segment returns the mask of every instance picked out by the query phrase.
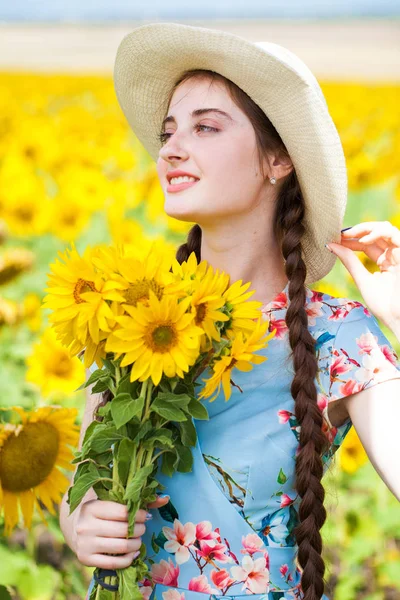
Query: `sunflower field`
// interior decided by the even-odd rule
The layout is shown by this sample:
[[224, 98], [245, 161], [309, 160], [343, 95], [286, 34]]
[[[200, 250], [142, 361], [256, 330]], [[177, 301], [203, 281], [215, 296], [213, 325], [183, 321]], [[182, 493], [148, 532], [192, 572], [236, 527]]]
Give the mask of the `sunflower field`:
[[[172, 256], [192, 225], [168, 217], [163, 211], [164, 201], [154, 163], [130, 130], [116, 98], [111, 77], [102, 76], [13, 73], [5, 72], [0, 73], [0, 448], [0, 597], [22, 600], [77, 600], [85, 597], [93, 569], [82, 565], [66, 544], [58, 522], [58, 505], [71, 480], [73, 452], [77, 447], [85, 400], [84, 390], [76, 391], [85, 380], [85, 368], [77, 356], [72, 358], [55, 337], [42, 306], [50, 263], [73, 242], [80, 254], [89, 245], [115, 243], [140, 245], [145, 250], [155, 239]], [[324, 480], [328, 518], [323, 528], [327, 594], [331, 600], [394, 600], [400, 596], [400, 513], [397, 501], [372, 467], [352, 427]], [[339, 130], [347, 161], [350, 193], [344, 228], [365, 220], [389, 220], [400, 228], [400, 85], [321, 82], [333, 120]], [[351, 277], [338, 259], [330, 274], [312, 288], [334, 295], [363, 301]], [[382, 330], [400, 356], [400, 345], [391, 332], [381, 324]], [[359, 257], [370, 271], [378, 268], [359, 252]]]

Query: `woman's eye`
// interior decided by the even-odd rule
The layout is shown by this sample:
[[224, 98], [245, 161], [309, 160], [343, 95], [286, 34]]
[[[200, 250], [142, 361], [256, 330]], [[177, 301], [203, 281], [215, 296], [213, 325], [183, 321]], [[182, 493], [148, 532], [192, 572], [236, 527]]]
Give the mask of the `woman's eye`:
[[[171, 133], [165, 132], [161, 132], [158, 136], [159, 139], [161, 143], [163, 143], [173, 134]], [[194, 129], [205, 128], [210, 131], [215, 131], [215, 132], [219, 131], [218, 129], [213, 127], [202, 124], [198, 124], [194, 126]]]

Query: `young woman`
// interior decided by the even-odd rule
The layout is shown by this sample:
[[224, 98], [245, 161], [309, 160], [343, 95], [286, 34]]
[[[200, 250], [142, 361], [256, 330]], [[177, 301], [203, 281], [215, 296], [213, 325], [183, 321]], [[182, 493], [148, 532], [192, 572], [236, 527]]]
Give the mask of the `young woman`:
[[[222, 393], [207, 407], [211, 420], [195, 422], [198, 435], [192, 472], [159, 477], [169, 495], [148, 506], [152, 512], [139, 511], [133, 539], [124, 539], [127, 529], [126, 507], [97, 499], [92, 489], [69, 519], [64, 502], [60, 520], [67, 540], [83, 564], [111, 569], [128, 566], [143, 540], [148, 546], [150, 575], [141, 588], [144, 597], [159, 600], [200, 600], [211, 595], [241, 596], [249, 594], [267, 600], [285, 599], [326, 600], [320, 530], [326, 519], [322, 477], [353, 423], [375, 469], [395, 496], [400, 499], [400, 475], [393, 457], [399, 454], [397, 430], [400, 413], [400, 366], [398, 358], [376, 322], [379, 317], [400, 340], [400, 231], [388, 222], [366, 222], [341, 232], [347, 194], [346, 168], [341, 143], [318, 83], [305, 64], [287, 50], [274, 44], [253, 44], [237, 36], [215, 30], [161, 22], [137, 28], [120, 43], [115, 68], [115, 86], [118, 99], [132, 129], [156, 161], [168, 216], [195, 223], [176, 255], [180, 263], [192, 253], [230, 274], [231, 281], [250, 281], [275, 334], [264, 352], [269, 360], [248, 373], [235, 372], [231, 399], [226, 404]], [[310, 284], [323, 278], [332, 268], [337, 255], [352, 275], [366, 304], [313, 291]], [[363, 251], [380, 266], [372, 276], [352, 251]], [[89, 397], [81, 438], [99, 401]]]

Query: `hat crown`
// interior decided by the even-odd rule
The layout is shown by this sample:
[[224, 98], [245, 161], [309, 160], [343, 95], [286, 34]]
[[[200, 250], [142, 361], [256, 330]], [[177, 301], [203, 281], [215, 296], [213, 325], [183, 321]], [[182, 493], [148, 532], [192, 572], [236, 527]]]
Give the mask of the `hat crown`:
[[278, 44], [272, 42], [258, 41], [259, 42], [252, 42], [258, 47], [268, 54], [272, 55], [287, 67], [297, 74], [310, 86], [316, 91], [320, 98], [327, 107], [326, 99], [319, 84], [317, 79], [307, 65], [295, 54], [286, 48]]

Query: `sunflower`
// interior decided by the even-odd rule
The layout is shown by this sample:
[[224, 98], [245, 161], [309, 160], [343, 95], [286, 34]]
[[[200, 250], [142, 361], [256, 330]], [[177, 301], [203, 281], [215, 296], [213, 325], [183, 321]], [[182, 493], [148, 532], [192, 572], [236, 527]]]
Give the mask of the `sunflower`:
[[[149, 291], [152, 290], [159, 300], [166, 294], [175, 294], [187, 287], [187, 283], [180, 281], [170, 272], [171, 266], [171, 257], [163, 242], [153, 241], [144, 255], [139, 247], [132, 247], [126, 252], [122, 246], [114, 247], [101, 246], [96, 248], [92, 256], [93, 263], [104, 271], [109, 278], [118, 282], [123, 305], [136, 306], [139, 302], [148, 305], [149, 297]], [[179, 295], [183, 296], [183, 292]]]
[[15, 325], [19, 323], [21, 315], [21, 310], [19, 304], [12, 300], [9, 300], [0, 296], [0, 328], [6, 325]]
[[76, 447], [79, 439], [79, 426], [74, 425], [78, 410], [74, 408], [70, 409], [52, 406], [46, 406], [26, 413], [20, 406], [9, 409], [18, 412], [22, 422], [17, 425], [7, 423], [0, 424], [0, 514], [4, 512], [5, 534], [9, 536], [19, 520], [19, 506], [21, 509], [25, 527], [30, 528], [35, 504], [45, 525], [46, 521], [39, 503], [39, 500], [52, 515], [57, 515], [52, 502], [58, 504], [69, 485], [69, 480], [58, 468], [73, 470], [74, 466], [71, 463], [73, 452], [68, 446]]
[[203, 391], [199, 394], [199, 398], [209, 398], [217, 388], [216, 394], [209, 400], [213, 402], [220, 392], [222, 383], [226, 402], [230, 398], [231, 394], [230, 382], [232, 369], [236, 368], [241, 371], [250, 371], [254, 366], [250, 363], [259, 364], [267, 360], [267, 357], [260, 356], [252, 353], [268, 346], [267, 342], [276, 334], [276, 328], [266, 336], [266, 332], [268, 328], [269, 322], [261, 317], [259, 317], [257, 322], [253, 325], [253, 329], [249, 336], [245, 337], [242, 331], [238, 331], [233, 339], [229, 355], [222, 355], [218, 361], [214, 364], [212, 376], [208, 379], [202, 379], [205, 383]]
[[253, 330], [253, 321], [259, 318], [262, 302], [256, 301], [247, 301], [254, 293], [254, 291], [246, 292], [251, 283], [250, 281], [242, 285], [242, 280], [238, 280], [231, 285], [223, 294], [224, 299], [227, 304], [232, 320], [227, 329], [227, 337], [231, 339], [240, 331], [247, 334]]
[[47, 328], [40, 339], [33, 346], [33, 352], [27, 357], [26, 361], [28, 368], [26, 375], [26, 380], [35, 384], [39, 387], [42, 395], [46, 398], [53, 393], [72, 394], [82, 383], [85, 377], [85, 372], [84, 367], [80, 360], [75, 356], [71, 356], [69, 352], [56, 338], [56, 334], [52, 328]]
[[25, 248], [10, 248], [5, 250], [2, 256], [0, 256], [0, 286], [8, 283], [17, 277], [22, 273], [31, 269], [34, 262], [34, 254]]
[[199, 354], [199, 337], [204, 334], [204, 330], [194, 324], [194, 314], [187, 311], [191, 300], [189, 296], [180, 301], [172, 296], [164, 295], [160, 300], [150, 287], [148, 305], [138, 302], [136, 306], [125, 305], [128, 316], [115, 317], [117, 321], [122, 327], [113, 331], [108, 337], [105, 348], [107, 352], [114, 352], [125, 355], [120, 363], [121, 367], [134, 363], [131, 372], [130, 381], [138, 380], [142, 382], [151, 377], [154, 385], [158, 385], [164, 372], [167, 377], [183, 376], [195, 362]]
[[91, 260], [93, 250], [87, 246], [83, 258], [78, 254], [72, 241], [72, 250], [68, 249], [63, 253], [59, 252], [59, 256], [64, 262], [57, 261], [53, 265], [48, 281], [49, 287], [45, 290], [50, 293], [43, 300], [44, 307], [52, 309], [53, 313], [49, 316], [49, 320], [53, 325], [60, 341], [70, 349], [71, 354], [75, 355], [89, 343], [99, 344], [115, 324], [114, 315], [109, 305], [112, 300], [120, 301], [124, 299], [118, 290], [124, 287], [116, 281], [104, 278], [103, 273], [97, 272]]
[[201, 281], [195, 283], [191, 301], [192, 309], [195, 315], [195, 324], [203, 328], [208, 338], [213, 339], [219, 342], [221, 338], [220, 333], [216, 328], [215, 323], [229, 321], [230, 317], [219, 310], [225, 306], [225, 300], [223, 296], [229, 281], [229, 275], [223, 273], [219, 273], [218, 268], [215, 272], [210, 265]]
[[368, 461], [368, 457], [363, 447], [356, 431], [354, 427], [351, 427], [344, 441], [341, 446], [339, 453], [340, 468], [347, 473], [353, 473], [356, 471]]
[[29, 328], [33, 332], [37, 332], [40, 330], [42, 321], [41, 306], [41, 298], [37, 294], [33, 293], [28, 293], [23, 299], [21, 306], [21, 310], [23, 319]]

